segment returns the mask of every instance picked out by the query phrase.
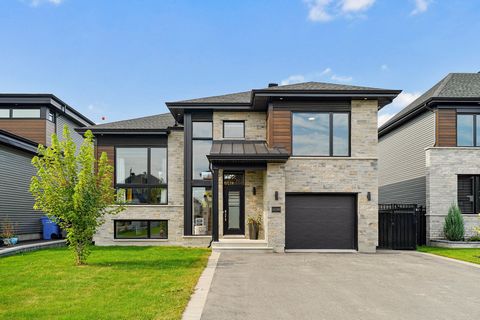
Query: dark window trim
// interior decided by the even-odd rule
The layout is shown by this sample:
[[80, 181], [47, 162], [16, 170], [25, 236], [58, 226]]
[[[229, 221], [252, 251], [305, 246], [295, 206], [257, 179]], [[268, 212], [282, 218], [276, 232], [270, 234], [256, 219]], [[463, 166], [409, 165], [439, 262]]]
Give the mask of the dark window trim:
[[[246, 130], [245, 125], [245, 120], [223, 120], [222, 125], [222, 137], [225, 139], [245, 139]], [[225, 124], [228, 123], [242, 123], [243, 127], [243, 136], [241, 137], [225, 137]]]
[[[168, 157], [168, 147], [166, 146], [137, 145], [121, 145], [117, 146], [114, 146], [114, 189], [121, 188], [166, 188], [166, 197], [167, 201], [165, 203], [151, 204], [153, 203], [133, 204], [127, 204], [125, 205], [133, 206], [150, 205], [163, 206], [168, 205], [169, 199], [168, 183], [169, 179], [168, 174], [169, 173], [168, 166], [169, 162]], [[148, 180], [146, 184], [139, 184], [135, 183], [131, 184], [127, 184], [117, 183], [116, 179], [117, 165], [117, 148], [147, 148], [147, 176], [149, 176], [151, 172], [151, 148], [162, 148], [166, 149], [166, 170], [167, 184], [149, 184]]]
[[[304, 111], [296, 110], [291, 112], [290, 116], [291, 126], [291, 138], [290, 136], [291, 143], [292, 157], [316, 157], [320, 158], [324, 157], [335, 158], [340, 158], [351, 157], [351, 111], [322, 111], [318, 112], [314, 111]], [[295, 113], [329, 114], [329, 155], [300, 155], [294, 154], [293, 149], [293, 117]], [[348, 114], [348, 155], [333, 155], [333, 114]]]
[[462, 212], [462, 214], [469, 215], [478, 215], [478, 212], [480, 212], [480, 204], [479, 200], [480, 192], [480, 175], [470, 174], [457, 174], [457, 206], [459, 203], [459, 195], [458, 191], [459, 177], [468, 177], [473, 180], [472, 183], [473, 209], [473, 213], [466, 213]]
[[[115, 219], [114, 222], [114, 239], [129, 240], [162, 240], [169, 239], [168, 236], [169, 235], [168, 224], [169, 221], [166, 219]], [[117, 222], [133, 222], [136, 221], [146, 221], [148, 222], [147, 233], [147, 238], [133, 238], [117, 237], [117, 227], [116, 229]], [[164, 238], [151, 238], [150, 229], [150, 223], [152, 222], [166, 222], [166, 235], [168, 235]]]
[[[456, 133], [455, 131], [456, 137], [456, 146], [459, 147], [472, 148], [476, 148], [480, 147], [480, 141], [477, 142], [477, 118], [480, 117], [480, 113], [472, 112], [466, 112], [457, 110], [456, 116], [455, 118], [456, 124], [455, 122], [456, 129]], [[469, 146], [470, 145], [459, 145], [458, 140], [458, 116], [461, 115], [469, 115], [473, 116], [473, 145]]]

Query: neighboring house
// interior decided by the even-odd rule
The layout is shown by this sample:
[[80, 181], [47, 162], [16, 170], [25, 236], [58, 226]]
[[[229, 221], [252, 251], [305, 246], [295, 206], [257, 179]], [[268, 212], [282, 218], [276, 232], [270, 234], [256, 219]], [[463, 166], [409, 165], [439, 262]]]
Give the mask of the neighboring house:
[[73, 130], [73, 128], [95, 124], [53, 95], [49, 94], [0, 94], [0, 234], [2, 230], [2, 224], [9, 220], [14, 226], [21, 241], [26, 240], [37, 239], [41, 238], [41, 212], [33, 210], [33, 198], [29, 191], [31, 177], [35, 174], [35, 170], [30, 161], [35, 154], [38, 144], [51, 145], [51, 135], [56, 132], [62, 140], [63, 136], [63, 125], [69, 126], [74, 140], [78, 146], [83, 141], [82, 136]]
[[[115, 168], [115, 188], [124, 190], [125, 200], [130, 203], [125, 211], [115, 216], [109, 216], [94, 238], [97, 245], [178, 245], [207, 246], [213, 239], [213, 248], [233, 248], [273, 250], [277, 251], [305, 249], [343, 249], [374, 252], [377, 244], [378, 198], [377, 141], [377, 111], [395, 98], [401, 91], [313, 82], [297, 84], [281, 86], [272, 84], [267, 88], [225, 95], [167, 103], [170, 113], [76, 129], [82, 133], [91, 128], [96, 137], [96, 153], [106, 152]], [[264, 218], [259, 240], [249, 240], [247, 217], [258, 215]]]
[[444, 219], [451, 203], [458, 203], [464, 217], [467, 237], [474, 235], [474, 226], [479, 225], [480, 197], [480, 115], [480, 73], [451, 73], [379, 128], [379, 203], [412, 203], [427, 207], [427, 239], [439, 239], [444, 237], [443, 230]]

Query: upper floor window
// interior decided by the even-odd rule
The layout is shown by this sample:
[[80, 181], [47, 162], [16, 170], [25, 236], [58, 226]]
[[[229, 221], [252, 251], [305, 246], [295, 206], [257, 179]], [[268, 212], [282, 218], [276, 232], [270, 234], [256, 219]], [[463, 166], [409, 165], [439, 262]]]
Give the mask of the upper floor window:
[[116, 186], [117, 190], [122, 190], [125, 194], [125, 201], [130, 204], [167, 204], [167, 149], [163, 147], [118, 147], [116, 150], [115, 158]]
[[47, 112], [47, 119], [52, 122], [55, 122], [55, 113], [53, 111], [49, 110]]
[[293, 155], [300, 156], [349, 156], [350, 152], [350, 116], [349, 112], [320, 112], [316, 113], [310, 112], [294, 112], [292, 118], [292, 139]]
[[243, 121], [224, 121], [223, 124], [223, 137], [226, 138], [240, 139], [245, 138], [245, 122]]
[[12, 118], [40, 118], [40, 109], [12, 109]]
[[457, 146], [480, 146], [480, 120], [479, 115], [473, 114], [457, 114]]
[[193, 121], [192, 124], [192, 180], [210, 180], [212, 177], [209, 166], [209, 162], [207, 156], [210, 152], [211, 147], [213, 138], [212, 131], [212, 121]]
[[9, 118], [10, 116], [10, 109], [0, 109], [0, 118]]

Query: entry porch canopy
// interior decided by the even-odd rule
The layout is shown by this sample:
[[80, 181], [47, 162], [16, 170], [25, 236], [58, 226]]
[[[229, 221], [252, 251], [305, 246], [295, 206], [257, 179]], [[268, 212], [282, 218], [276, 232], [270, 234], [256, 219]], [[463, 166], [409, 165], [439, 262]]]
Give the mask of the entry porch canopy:
[[288, 161], [289, 156], [288, 152], [283, 148], [275, 148], [269, 147], [265, 141], [259, 140], [255, 141], [237, 140], [214, 140], [212, 146], [210, 153], [207, 157], [212, 165], [212, 169], [224, 169], [233, 170], [235, 169], [242, 170], [246, 169], [251, 170], [265, 170], [268, 162], [280, 163]]
[[287, 150], [280, 148], [274, 148], [268, 147], [266, 141], [224, 140], [214, 140], [209, 154], [207, 157], [210, 163], [213, 174], [213, 201], [212, 208], [214, 212], [212, 222], [213, 220], [212, 241], [219, 241], [218, 218], [218, 189], [219, 169], [234, 171], [253, 170], [267, 170], [267, 163], [283, 163], [287, 161], [289, 157]]

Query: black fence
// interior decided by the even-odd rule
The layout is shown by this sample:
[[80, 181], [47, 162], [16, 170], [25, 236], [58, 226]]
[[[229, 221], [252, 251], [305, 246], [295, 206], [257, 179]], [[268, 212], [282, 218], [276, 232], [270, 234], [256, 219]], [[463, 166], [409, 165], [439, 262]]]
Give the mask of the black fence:
[[379, 207], [379, 248], [385, 248], [397, 250], [415, 250], [417, 245], [426, 245], [426, 224], [425, 209], [424, 207], [411, 204], [381, 204]]

